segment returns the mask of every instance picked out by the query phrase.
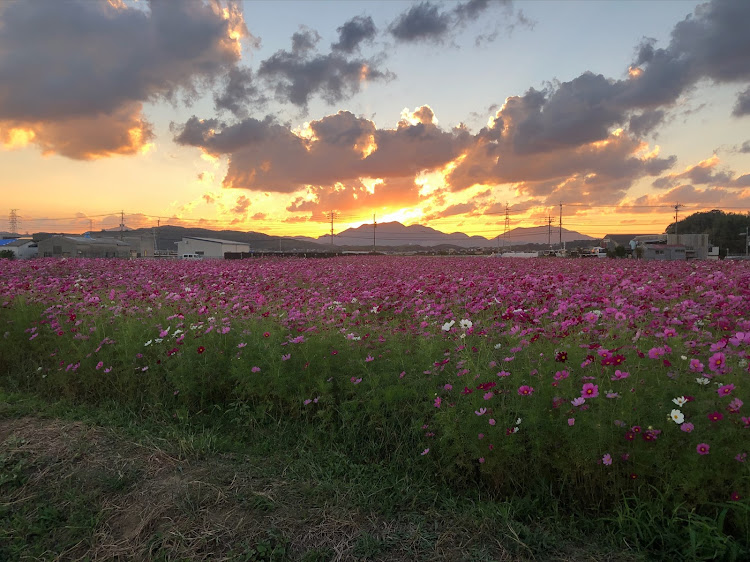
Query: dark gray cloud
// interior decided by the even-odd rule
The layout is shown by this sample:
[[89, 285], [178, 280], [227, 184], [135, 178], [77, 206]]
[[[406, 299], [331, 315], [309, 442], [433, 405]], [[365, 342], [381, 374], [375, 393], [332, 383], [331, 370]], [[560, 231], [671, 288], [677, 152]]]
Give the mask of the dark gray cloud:
[[292, 51], [280, 50], [260, 63], [258, 76], [266, 80], [275, 92], [277, 99], [302, 107], [306, 107], [311, 97], [317, 94], [330, 105], [339, 102], [359, 92], [361, 83], [367, 81], [386, 80], [392, 78], [392, 74], [379, 68], [379, 63], [374, 59], [351, 58], [339, 51], [322, 54], [315, 52], [315, 45], [319, 39], [318, 33], [305, 28], [292, 36]]
[[292, 35], [292, 52], [296, 55], [303, 55], [313, 50], [321, 38], [318, 32], [303, 26], [300, 30]]
[[391, 25], [389, 29], [392, 36], [398, 40], [406, 42], [425, 40], [440, 41], [449, 31], [452, 24], [452, 18], [450, 13], [441, 11], [437, 5], [430, 2], [423, 2], [413, 6], [399, 16]]
[[646, 135], [651, 132], [662, 123], [666, 115], [665, 111], [656, 109], [647, 109], [640, 113], [631, 115], [628, 123], [628, 127], [631, 132], [640, 137]]
[[346, 22], [340, 27], [337, 30], [339, 34], [339, 40], [335, 43], [331, 45], [332, 50], [339, 51], [350, 54], [357, 50], [362, 42], [371, 42], [375, 37], [377, 33], [377, 29], [371, 17], [369, 16], [357, 16]]
[[[239, 45], [229, 34], [249, 35], [240, 12], [234, 6], [228, 9], [229, 19], [216, 5], [202, 2], [150, 2], [147, 9], [111, 5], [105, 1], [85, 0], [36, 0], [32, 2], [4, 3], [0, 28], [0, 123], [33, 130], [45, 150], [76, 158], [84, 158], [137, 151], [125, 128], [94, 134], [95, 126], [127, 126], [141, 120], [140, 112], [143, 102], [166, 98], [173, 99], [180, 93], [192, 94], [205, 83], [223, 74], [240, 59]], [[128, 144], [118, 148], [111, 145], [118, 137]], [[74, 122], [81, 128], [81, 136], [69, 125]], [[140, 139], [144, 139], [145, 127], [141, 127]]]
[[230, 69], [224, 80], [223, 89], [214, 95], [215, 108], [219, 111], [228, 111], [239, 117], [245, 117], [250, 113], [250, 109], [256, 108], [265, 105], [266, 99], [261, 88], [257, 83], [250, 68], [235, 67]]
[[746, 89], [738, 95], [736, 104], [733, 109], [733, 115], [737, 116], [741, 116], [750, 115], [750, 87]]
[[739, 149], [739, 152], [744, 153], [750, 153], [750, 140], [748, 140], [743, 143]]
[[[422, 41], [440, 43], [452, 36], [456, 29], [470, 22], [477, 20], [491, 8], [497, 6], [510, 7], [511, 0], [471, 0], [455, 5], [450, 9], [445, 9], [446, 5], [427, 0], [414, 5], [397, 17], [388, 27], [388, 32], [399, 42], [418, 42]], [[525, 25], [530, 23], [520, 12], [515, 15], [510, 10], [507, 25], [511, 29], [516, 25]], [[477, 36], [477, 43], [485, 42], [494, 40], [500, 32], [497, 27], [491, 34]]]

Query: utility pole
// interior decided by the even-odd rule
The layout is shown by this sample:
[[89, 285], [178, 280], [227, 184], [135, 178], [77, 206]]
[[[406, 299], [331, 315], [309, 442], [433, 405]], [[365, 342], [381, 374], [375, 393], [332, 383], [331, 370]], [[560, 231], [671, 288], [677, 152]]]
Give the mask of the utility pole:
[[507, 203], [506, 201], [505, 210], [505, 220], [504, 229], [503, 244], [503, 248], [505, 248], [505, 245], [507, 240], [510, 223], [509, 214], [509, 208]]
[[559, 243], [561, 251], [563, 249], [562, 240], [562, 202], [560, 202], [559, 207], [560, 207], [559, 220]]
[[9, 228], [11, 234], [18, 234], [18, 222], [17, 209], [11, 209], [9, 216]]
[[678, 210], [682, 205], [678, 203], [674, 205], [675, 213], [675, 220], [674, 233], [676, 236], [677, 232], [678, 212]]
[[377, 252], [376, 251], [376, 226], [375, 213], [373, 213], [373, 253]]
[[124, 232], [124, 212], [125, 211], [121, 210], [121, 214], [120, 231], [120, 236], [121, 240], [123, 240]]
[[551, 215], [548, 215], [548, 244], [551, 250], [551, 229], [552, 219]]

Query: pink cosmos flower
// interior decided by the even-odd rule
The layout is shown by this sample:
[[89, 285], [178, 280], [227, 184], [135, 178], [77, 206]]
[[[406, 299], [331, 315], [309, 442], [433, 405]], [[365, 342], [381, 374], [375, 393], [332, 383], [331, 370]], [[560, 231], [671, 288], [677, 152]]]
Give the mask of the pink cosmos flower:
[[735, 388], [735, 385], [730, 383], [730, 384], [723, 385], [718, 388], [717, 391], [718, 395], [723, 397], [724, 396], [730, 395]]
[[365, 358], [365, 362], [370, 362], [374, 360], [374, 357], [370, 355], [369, 355]]
[[291, 358], [291, 354], [285, 354], [283, 355], [282, 356], [282, 361], [286, 361], [290, 359]]
[[712, 372], [719, 373], [724, 373], [726, 370], [726, 362], [725, 355], [721, 352], [715, 352], [709, 359], [709, 368]]
[[701, 443], [696, 446], [696, 450], [698, 454], [702, 455], [706, 455], [709, 454], [710, 447], [709, 444], [705, 443]]
[[251, 369], [251, 372], [255, 373], [260, 372], [261, 368], [257, 366], [253, 366]]
[[487, 409], [485, 408], [480, 408], [479, 410], [475, 410], [475, 415], [480, 416], [484, 415], [486, 413]]
[[451, 384], [447, 383], [444, 386], [444, 390], [449, 391], [453, 388]]
[[[439, 409], [441, 406], [442, 400], [439, 396], [435, 398], [434, 403], [434, 407]], [[360, 379], [359, 379], [358, 382], [362, 380]]]
[[428, 448], [426, 448], [426, 450], [425, 448], [421, 454], [423, 456], [428, 454], [430, 449]]
[[573, 426], [575, 423], [575, 418], [568, 418], [568, 420], [567, 421], [569, 426]]
[[708, 419], [712, 422], [717, 422], [722, 420], [723, 419], [723, 415], [721, 412], [715, 411], [708, 414]]
[[479, 433], [478, 435], [478, 439], [480, 440], [484, 438], [484, 434], [483, 433]]
[[98, 370], [104, 366], [104, 364], [101, 360], [100, 362], [98, 362], [96, 366], [96, 370]]
[[738, 462], [745, 462], [748, 454], [743, 452], [736, 455], [735, 458]]
[[699, 360], [694, 358], [690, 360], [690, 364], [689, 367], [691, 371], [696, 372], [703, 372], [704, 368], [704, 366]]
[[559, 381], [566, 379], [569, 375], [569, 373], [566, 369], [561, 371], [557, 371], [554, 376], [554, 380]]
[[599, 394], [598, 390], [598, 386], [591, 383], [587, 383], [583, 385], [581, 392], [581, 397], [586, 398], [590, 398], [597, 397]]
[[585, 402], [585, 398], [581, 397], [577, 397], [571, 401], [571, 403], [574, 407], [578, 407], [583, 405]]
[[687, 422], [680, 425], [680, 427], [681, 431], [689, 433], [693, 431], [694, 427], [693, 423]]
[[738, 398], [734, 398], [729, 404], [727, 407], [727, 411], [731, 413], [739, 413], [739, 411], [743, 404], [744, 404], [742, 400]]
[[614, 374], [611, 378], [612, 381], [615, 381], [624, 379], [629, 377], [630, 376], [629, 372], [623, 371], [617, 369]]
[[483, 464], [485, 461], [484, 457], [481, 457], [478, 459], [480, 464]]
[[602, 456], [602, 463], [607, 466], [610, 466], [612, 463], [612, 458], [610, 454], [608, 453]]
[[503, 370], [503, 371], [498, 372], [497, 375], [499, 377], [505, 377], [510, 376], [511, 373]]
[[488, 424], [492, 426], [496, 425], [496, 423], [495, 419], [490, 418], [488, 421], [490, 423]]
[[527, 385], [523, 385], [518, 388], [517, 394], [520, 395], [525, 396], [533, 394], [534, 390], [534, 388]]
[[[362, 378], [351, 377], [350, 381], [354, 384], [356, 385], [362, 382]], [[438, 402], [436, 406], [437, 407], [439, 407], [439, 402]], [[439, 400], [439, 398], [437, 399]]]

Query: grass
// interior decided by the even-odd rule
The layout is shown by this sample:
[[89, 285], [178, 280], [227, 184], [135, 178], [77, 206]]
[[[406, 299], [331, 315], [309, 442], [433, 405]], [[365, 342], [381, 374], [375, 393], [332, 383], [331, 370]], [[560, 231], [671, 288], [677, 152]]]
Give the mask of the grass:
[[[0, 511], [0, 560], [84, 559], [107, 560], [116, 558], [162, 560], [472, 560], [639, 560], [645, 555], [618, 542], [610, 530], [591, 541], [588, 528], [569, 515], [544, 513], [542, 500], [508, 502], [482, 498], [478, 491], [460, 496], [382, 465], [359, 462], [353, 457], [309, 440], [296, 440], [297, 427], [255, 428], [253, 442], [246, 441], [242, 431], [229, 433], [226, 426], [169, 424], [155, 418], [139, 418], [127, 410], [74, 406], [64, 401], [48, 402], [24, 394], [0, 394], [0, 485], [3, 501]], [[277, 444], [296, 441], [296, 447], [284, 448]]]

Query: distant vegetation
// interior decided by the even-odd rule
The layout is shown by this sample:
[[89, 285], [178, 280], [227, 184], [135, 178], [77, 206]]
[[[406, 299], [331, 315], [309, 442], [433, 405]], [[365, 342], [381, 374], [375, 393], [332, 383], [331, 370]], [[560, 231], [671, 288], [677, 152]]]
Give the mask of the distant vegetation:
[[[709, 239], [712, 244], [720, 247], [722, 255], [728, 254], [741, 254], [745, 252], [745, 237], [742, 233], [750, 226], [750, 214], [728, 213], [718, 210], [712, 210], [707, 212], [694, 213], [677, 223], [677, 233], [704, 233], [709, 234]], [[675, 233], [675, 223], [671, 223], [665, 231], [669, 234]]]

